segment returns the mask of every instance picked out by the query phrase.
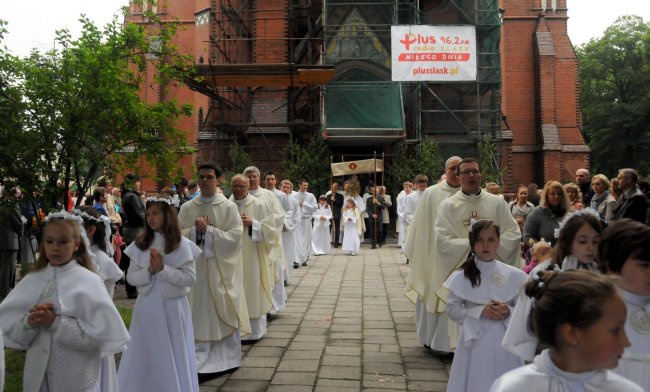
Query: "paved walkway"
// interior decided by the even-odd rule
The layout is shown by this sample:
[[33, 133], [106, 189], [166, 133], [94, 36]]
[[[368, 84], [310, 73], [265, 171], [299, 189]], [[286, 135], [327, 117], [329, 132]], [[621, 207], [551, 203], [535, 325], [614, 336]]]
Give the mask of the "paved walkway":
[[201, 391], [209, 392], [216, 391], [317, 391], [445, 391], [450, 363], [449, 359], [442, 359], [419, 344], [415, 333], [414, 306], [403, 294], [409, 267], [397, 246], [390, 245], [374, 250], [364, 243], [359, 256], [344, 256], [339, 249], [333, 249], [333, 255], [311, 257], [307, 267], [292, 270], [292, 278], [287, 288], [288, 299], [286, 308], [270, 322], [267, 335], [256, 344], [243, 347], [243, 364], [236, 372], [202, 384]]

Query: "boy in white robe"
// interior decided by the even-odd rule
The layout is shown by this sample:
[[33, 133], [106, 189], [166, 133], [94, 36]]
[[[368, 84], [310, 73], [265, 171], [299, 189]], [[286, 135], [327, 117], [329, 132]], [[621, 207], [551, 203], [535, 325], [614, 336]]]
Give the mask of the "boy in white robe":
[[285, 211], [285, 221], [282, 235], [283, 239], [283, 248], [285, 252], [286, 266], [286, 270], [285, 281], [288, 282], [291, 277], [291, 269], [300, 267], [296, 261], [295, 248], [295, 231], [298, 227], [301, 221], [301, 211], [297, 200], [291, 196], [293, 186], [291, 182], [287, 180], [283, 180], [281, 183], [281, 190], [286, 194], [289, 205], [289, 209]]
[[296, 253], [298, 260], [303, 266], [307, 266], [307, 261], [309, 257], [311, 246], [312, 224], [312, 217], [317, 208], [317, 202], [315, 196], [311, 193], [307, 192], [308, 188], [308, 182], [304, 179], [299, 181], [299, 192], [292, 193], [292, 195], [299, 203], [301, 210], [301, 221], [300, 226], [296, 231]]

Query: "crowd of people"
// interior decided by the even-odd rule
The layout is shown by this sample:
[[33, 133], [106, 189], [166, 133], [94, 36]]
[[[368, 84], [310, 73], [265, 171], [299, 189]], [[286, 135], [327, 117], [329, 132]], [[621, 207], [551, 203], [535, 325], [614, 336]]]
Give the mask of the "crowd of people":
[[650, 390], [650, 228], [648, 224], [648, 199], [642, 190], [644, 184], [633, 169], [621, 169], [614, 180], [599, 173], [591, 178], [585, 169], [577, 170], [575, 183], [547, 182], [539, 194], [535, 186], [519, 186], [514, 200], [509, 200], [494, 183], [481, 188], [482, 178], [479, 164], [475, 159], [452, 157], [446, 161], [445, 170], [440, 182], [424, 190], [420, 196], [406, 196], [405, 206], [415, 198], [419, 199], [412, 220], [404, 213], [406, 225], [402, 250], [410, 263], [405, 295], [415, 304], [417, 337], [423, 346], [441, 355], [454, 353], [447, 391], [633, 391]]
[[[2, 255], [0, 289], [0, 337], [6, 346], [27, 351], [24, 378], [24, 391], [63, 390], [74, 390], [129, 391], [163, 390], [198, 391], [201, 382], [233, 372], [241, 365], [241, 345], [254, 344], [265, 336], [267, 325], [287, 305], [285, 286], [291, 283], [291, 272], [340, 247], [343, 255], [357, 256], [366, 237], [372, 250], [385, 245], [393, 206], [397, 213], [396, 238], [409, 266], [405, 295], [415, 304], [417, 337], [421, 344], [438, 355], [454, 354], [447, 391], [494, 391], [545, 390], [571, 391], [650, 390], [650, 234], [647, 186], [633, 169], [622, 169], [614, 180], [579, 169], [574, 183], [547, 182], [540, 191], [535, 184], [519, 186], [514, 195], [504, 195], [497, 183], [484, 184], [478, 160], [454, 156], [447, 160], [440, 181], [428, 187], [429, 179], [421, 174], [406, 182], [394, 203], [385, 186], [370, 183], [362, 196], [360, 183], [355, 178], [333, 183], [326, 194], [314, 196], [304, 178], [295, 184], [252, 166], [223, 184], [221, 168], [213, 163], [200, 164], [194, 181], [183, 180], [151, 197], [144, 194], [139, 177], [128, 173], [119, 189], [104, 177], [79, 206], [38, 218], [39, 205], [18, 205], [15, 210], [2, 210], [0, 241]], [[128, 333], [112, 301], [117, 282], [123, 283], [128, 297], [136, 300]], [[19, 244], [38, 249], [30, 272], [14, 286]], [[35, 218], [46, 222], [38, 245], [24, 233]], [[118, 370], [113, 355], [123, 351]], [[33, 262], [21, 254], [21, 262]]]

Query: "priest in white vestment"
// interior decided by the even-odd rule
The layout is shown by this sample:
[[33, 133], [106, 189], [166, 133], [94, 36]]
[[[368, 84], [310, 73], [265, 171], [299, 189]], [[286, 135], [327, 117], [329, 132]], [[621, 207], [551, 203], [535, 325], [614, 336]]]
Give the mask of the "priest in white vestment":
[[249, 194], [254, 197], [260, 199], [266, 203], [269, 210], [273, 215], [274, 237], [267, 239], [271, 246], [269, 257], [273, 263], [272, 275], [273, 293], [272, 297], [273, 301], [273, 306], [271, 314], [275, 314], [286, 307], [286, 291], [284, 287], [284, 269], [285, 271], [284, 255], [282, 243], [282, 229], [284, 221], [284, 207], [282, 204], [283, 199], [278, 198], [278, 194], [275, 192], [281, 193], [275, 187], [275, 176], [272, 171], [265, 174], [265, 185], [268, 179], [272, 179], [273, 186], [271, 190], [260, 186], [260, 173], [258, 168], [254, 166], [249, 166], [244, 171], [244, 175], [248, 177], [250, 181], [250, 185]]
[[438, 214], [438, 208], [441, 202], [455, 194], [460, 188], [460, 183], [455, 171], [462, 158], [455, 156], [447, 160], [445, 166], [446, 180], [427, 188], [423, 193], [420, 199], [411, 224], [410, 234], [403, 248], [404, 253], [411, 263], [406, 285], [405, 295], [416, 305], [416, 329], [419, 342], [426, 347], [442, 352], [451, 352], [448, 331], [448, 320], [444, 310], [438, 311], [440, 300], [435, 293], [452, 271], [441, 267], [437, 262], [435, 250], [436, 249], [434, 225]]
[[199, 376], [216, 377], [219, 373], [235, 370], [241, 365], [241, 335], [251, 334], [243, 282], [242, 243], [243, 225], [236, 205], [217, 192], [221, 170], [216, 164], [207, 163], [199, 166], [198, 173], [199, 184], [201, 191], [200, 195], [182, 205], [178, 217], [184, 235], [201, 247], [204, 253], [196, 259], [196, 282], [190, 291], [188, 298], [191, 310], [196, 352], [196, 363]]
[[283, 247], [285, 255], [286, 266], [285, 275], [285, 283], [290, 281], [292, 267], [297, 269], [300, 265], [296, 262], [295, 249], [295, 231], [301, 221], [301, 210], [297, 200], [291, 196], [293, 187], [293, 184], [287, 180], [283, 180], [281, 183], [281, 191], [286, 194], [289, 205], [289, 209], [285, 210], [285, 218], [283, 231], [282, 235]]
[[311, 248], [312, 232], [312, 217], [318, 206], [315, 196], [311, 193], [307, 192], [308, 188], [308, 183], [305, 179], [299, 181], [299, 191], [292, 194], [292, 195], [298, 202], [301, 209], [301, 222], [299, 227], [296, 231], [296, 254], [299, 261], [303, 266], [307, 266], [307, 261], [309, 257]]
[[[521, 233], [519, 227], [502, 198], [481, 190], [481, 182], [482, 178], [478, 161], [473, 158], [465, 158], [459, 164], [457, 170], [460, 180], [461, 190], [440, 203], [435, 224], [436, 256], [436, 265], [440, 271], [454, 271], [466, 260], [470, 250], [469, 241], [469, 227], [471, 219], [489, 219], [495, 222], [500, 228], [500, 245], [497, 252], [497, 258], [507, 264], [519, 267], [519, 258]], [[448, 323], [451, 349], [455, 348], [459, 332], [458, 325], [454, 323]], [[443, 313], [446, 309], [443, 303], [439, 302], [437, 311]], [[432, 287], [435, 293], [442, 284], [438, 285], [434, 282], [437, 287]], [[444, 283], [446, 276], [437, 277]]]
[[235, 175], [232, 179], [232, 194], [230, 198], [237, 206], [244, 228], [244, 233], [242, 241], [242, 252], [244, 279], [244, 288], [251, 329], [250, 335], [243, 337], [242, 341], [256, 341], [262, 338], [266, 332], [267, 314], [272, 310], [273, 268], [273, 262], [270, 258], [272, 247], [270, 240], [275, 237], [274, 216], [265, 202], [248, 194], [249, 188], [249, 178], [243, 175]]

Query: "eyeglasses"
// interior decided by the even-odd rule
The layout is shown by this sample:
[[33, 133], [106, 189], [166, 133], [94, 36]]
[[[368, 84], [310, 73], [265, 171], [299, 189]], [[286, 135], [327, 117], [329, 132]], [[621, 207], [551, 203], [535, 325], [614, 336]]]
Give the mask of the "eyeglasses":
[[480, 175], [480, 171], [475, 169], [473, 170], [464, 170], [460, 172], [460, 175], [463, 176], [467, 176], [472, 175], [477, 176], [475, 175]]

